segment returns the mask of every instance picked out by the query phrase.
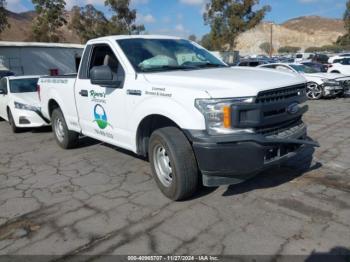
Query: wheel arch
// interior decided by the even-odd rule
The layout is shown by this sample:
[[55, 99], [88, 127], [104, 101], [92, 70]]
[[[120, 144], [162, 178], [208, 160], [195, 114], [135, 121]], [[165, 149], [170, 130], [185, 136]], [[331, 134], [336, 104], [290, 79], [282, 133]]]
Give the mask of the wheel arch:
[[49, 100], [48, 105], [48, 114], [51, 120], [52, 112], [53, 114], [54, 109], [59, 108], [61, 108], [59, 104], [56, 100], [52, 98], [52, 99]]
[[150, 114], [152, 115], [145, 116], [139, 123], [136, 133], [136, 145], [137, 153], [145, 157], [147, 156], [148, 152], [148, 146], [149, 140], [151, 136], [154, 131], [160, 128], [167, 127], [171, 126], [176, 127], [180, 130], [181, 130], [180, 125], [170, 118], [161, 114]]

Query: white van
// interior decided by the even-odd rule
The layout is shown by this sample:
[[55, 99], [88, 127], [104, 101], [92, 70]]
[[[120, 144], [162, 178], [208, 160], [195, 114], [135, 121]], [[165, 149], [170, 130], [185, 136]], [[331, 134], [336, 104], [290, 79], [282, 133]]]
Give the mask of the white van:
[[295, 62], [298, 63], [302, 62], [303, 61], [308, 60], [312, 58], [312, 53], [297, 53], [295, 57]]

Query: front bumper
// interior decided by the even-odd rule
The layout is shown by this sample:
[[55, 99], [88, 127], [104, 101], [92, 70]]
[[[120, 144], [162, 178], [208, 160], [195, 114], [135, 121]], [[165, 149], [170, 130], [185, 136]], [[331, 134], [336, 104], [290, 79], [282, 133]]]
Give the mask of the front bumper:
[[252, 177], [265, 169], [275, 165], [278, 165], [296, 155], [303, 147], [308, 146], [319, 147], [317, 142], [307, 139], [306, 128], [304, 125], [291, 133], [287, 133], [283, 136], [266, 138], [264, 135], [255, 134], [251, 134], [224, 136], [218, 136], [214, 137], [207, 135], [205, 131], [188, 130], [185, 132], [188, 138], [192, 143], [198, 165], [203, 177], [203, 184], [206, 186], [216, 186], [240, 183]]
[[323, 96], [326, 97], [331, 97], [336, 96], [342, 94], [346, 92], [346, 89], [342, 86], [329, 86], [325, 85], [324, 87], [323, 85]]
[[19, 109], [13, 108], [15, 109], [12, 109], [14, 120], [17, 127], [24, 128], [32, 128], [45, 126], [49, 126], [50, 122], [48, 121], [42, 116], [40, 111], [32, 111]]

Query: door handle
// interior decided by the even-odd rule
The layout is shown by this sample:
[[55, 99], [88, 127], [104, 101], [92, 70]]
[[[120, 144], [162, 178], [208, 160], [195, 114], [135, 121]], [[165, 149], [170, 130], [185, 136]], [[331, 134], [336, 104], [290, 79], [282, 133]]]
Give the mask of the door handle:
[[88, 97], [88, 91], [86, 90], [81, 90], [79, 93], [80, 95], [84, 97]]

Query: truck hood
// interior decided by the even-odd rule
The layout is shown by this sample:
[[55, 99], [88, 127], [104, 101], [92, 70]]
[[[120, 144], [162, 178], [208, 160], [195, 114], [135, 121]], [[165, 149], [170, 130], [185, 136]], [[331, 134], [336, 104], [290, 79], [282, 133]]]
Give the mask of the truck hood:
[[259, 68], [238, 68], [221, 68], [197, 70], [179, 71], [175, 71], [144, 74], [144, 76], [150, 84], [165, 87], [198, 89], [207, 93], [213, 98], [226, 97], [256, 96], [261, 91], [289, 86], [305, 83], [305, 78], [299, 75], [287, 72], [282, 72]]
[[37, 92], [29, 92], [25, 93], [11, 93], [11, 94], [13, 101], [21, 103], [28, 105], [35, 106], [40, 106], [40, 101]]

